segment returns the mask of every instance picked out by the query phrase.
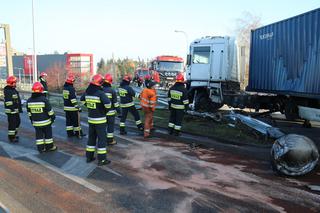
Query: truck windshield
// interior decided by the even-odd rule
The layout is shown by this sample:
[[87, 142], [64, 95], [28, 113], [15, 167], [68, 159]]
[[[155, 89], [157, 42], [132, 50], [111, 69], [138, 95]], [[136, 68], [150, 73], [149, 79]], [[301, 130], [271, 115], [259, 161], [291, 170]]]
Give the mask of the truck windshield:
[[181, 62], [169, 62], [163, 61], [158, 63], [158, 70], [163, 71], [179, 71], [179, 72], [183, 71], [183, 63]]
[[207, 64], [209, 63], [210, 53], [210, 47], [208, 46], [204, 46], [200, 47], [194, 47], [193, 50], [193, 63], [196, 64]]

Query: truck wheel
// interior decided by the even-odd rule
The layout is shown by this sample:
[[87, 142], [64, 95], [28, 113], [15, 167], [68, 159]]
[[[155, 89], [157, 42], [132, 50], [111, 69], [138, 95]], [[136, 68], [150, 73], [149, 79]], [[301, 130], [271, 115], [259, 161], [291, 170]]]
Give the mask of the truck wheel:
[[215, 112], [220, 108], [224, 105], [223, 104], [217, 103], [213, 103], [209, 98], [207, 93], [205, 92], [198, 92], [197, 95], [195, 105], [195, 109], [196, 111], [205, 112]]
[[286, 119], [291, 121], [295, 120], [299, 118], [298, 111], [298, 107], [296, 103], [294, 102], [296, 101], [291, 100], [287, 102], [284, 108], [284, 112]]

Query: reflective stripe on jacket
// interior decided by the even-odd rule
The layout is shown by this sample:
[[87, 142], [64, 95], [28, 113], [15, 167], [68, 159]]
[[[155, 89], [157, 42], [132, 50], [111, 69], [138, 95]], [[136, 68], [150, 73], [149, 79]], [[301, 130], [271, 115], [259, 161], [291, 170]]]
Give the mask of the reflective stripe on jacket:
[[189, 103], [187, 92], [187, 91], [183, 83], [178, 83], [180, 82], [176, 83], [169, 89], [168, 95], [169, 103], [169, 107], [176, 109], [183, 110], [187, 108]]
[[32, 95], [27, 101], [26, 106], [29, 118], [30, 118], [34, 127], [41, 127], [45, 126], [50, 125], [55, 118], [55, 115], [53, 110], [48, 100], [44, 95], [45, 94], [32, 94]]
[[103, 91], [101, 87], [90, 84], [85, 93], [82, 95], [80, 100], [83, 102], [88, 109], [88, 123], [93, 124], [100, 124], [105, 123], [107, 122], [106, 115], [110, 109], [111, 107], [111, 102]]
[[141, 93], [140, 96], [140, 103], [141, 107], [146, 108], [148, 108], [152, 110], [153, 111], [155, 110], [157, 98], [156, 91], [155, 89], [144, 88]]
[[64, 111], [77, 111], [79, 110], [79, 106], [76, 97], [76, 93], [74, 88], [72, 84], [66, 83], [65, 82], [63, 89], [64, 108]]
[[5, 113], [8, 114], [15, 114], [21, 112], [22, 110], [21, 100], [18, 92], [14, 87], [6, 86], [4, 88], [4, 103]]

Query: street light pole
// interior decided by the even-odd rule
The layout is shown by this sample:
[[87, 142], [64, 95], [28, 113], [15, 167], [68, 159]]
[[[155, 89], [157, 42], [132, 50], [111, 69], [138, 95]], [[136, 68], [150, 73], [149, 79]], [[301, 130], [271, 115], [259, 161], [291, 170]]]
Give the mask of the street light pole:
[[32, 20], [33, 36], [33, 82], [36, 82], [38, 77], [37, 66], [36, 48], [35, 41], [35, 31], [34, 14], [34, 0], [32, 0]]
[[175, 30], [174, 32], [178, 33], [182, 33], [185, 37], [186, 41], [186, 45], [187, 49], [186, 47], [187, 55], [189, 51], [188, 52], [189, 47], [189, 43], [188, 36], [186, 32], [181, 30]]

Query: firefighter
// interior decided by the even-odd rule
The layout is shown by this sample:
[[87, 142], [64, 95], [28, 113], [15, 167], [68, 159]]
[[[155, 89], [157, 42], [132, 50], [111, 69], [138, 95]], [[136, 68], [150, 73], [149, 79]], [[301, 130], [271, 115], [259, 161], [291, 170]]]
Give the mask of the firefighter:
[[151, 81], [152, 81], [152, 79], [151, 75], [148, 74], [144, 76], [144, 85], [146, 88], [147, 83]]
[[179, 73], [176, 77], [176, 82], [169, 90], [168, 95], [169, 103], [170, 117], [168, 127], [169, 134], [173, 134], [177, 136], [181, 135], [180, 134], [182, 122], [184, 114], [188, 107], [189, 102], [186, 88], [185, 87], [184, 81], [184, 77], [182, 73]]
[[140, 95], [140, 104], [143, 110], [145, 115], [144, 132], [144, 138], [149, 138], [151, 129], [153, 129], [153, 115], [155, 110], [157, 98], [157, 96], [155, 88], [156, 83], [153, 81], [149, 80], [145, 82], [146, 86], [147, 87], [143, 89]]
[[55, 119], [55, 115], [48, 100], [45, 96], [44, 89], [43, 85], [39, 82], [34, 82], [32, 89], [32, 93], [31, 97], [27, 101], [26, 106], [29, 117], [33, 126], [34, 126], [36, 134], [36, 143], [39, 153], [48, 152], [57, 150], [57, 146], [54, 145], [52, 134], [52, 126], [51, 126]]
[[17, 135], [18, 129], [20, 125], [20, 117], [19, 113], [23, 113], [22, 112], [21, 100], [18, 91], [14, 88], [16, 88], [17, 78], [14, 76], [9, 76], [6, 81], [8, 85], [4, 87], [4, 97], [5, 113], [7, 114], [8, 122], [8, 138], [10, 142], [17, 142], [19, 141], [19, 137]]
[[142, 122], [141, 122], [139, 113], [136, 108], [133, 100], [135, 96], [137, 98], [139, 97], [139, 93], [136, 93], [133, 89], [133, 88], [129, 86], [132, 79], [129, 75], [125, 75], [120, 85], [119, 91], [120, 101], [120, 105], [122, 112], [120, 122], [120, 134], [123, 135], [127, 134], [125, 127], [125, 122], [129, 111], [134, 117], [137, 126], [140, 131], [143, 131], [143, 127]]
[[120, 114], [119, 104], [117, 100], [117, 95], [114, 89], [113, 90], [111, 84], [112, 86], [113, 79], [111, 75], [112, 74], [106, 74], [105, 77], [105, 81], [103, 84], [103, 89], [106, 95], [109, 99], [111, 102], [111, 109], [108, 111], [107, 116], [107, 143], [108, 145], [112, 145], [116, 144], [116, 141], [114, 139], [114, 131], [115, 117], [116, 113]]
[[47, 73], [43, 72], [41, 72], [40, 75], [39, 80], [42, 85], [43, 85], [44, 89], [44, 93], [47, 98], [48, 96], [48, 88], [46, 79], [47, 75]]
[[98, 166], [109, 164], [110, 162], [106, 157], [107, 153], [106, 142], [106, 126], [107, 120], [106, 115], [112, 106], [110, 101], [103, 91], [102, 86], [104, 80], [102, 75], [97, 74], [92, 77], [90, 84], [83, 95], [81, 96], [81, 100], [85, 105], [88, 109], [89, 136], [86, 149], [86, 153], [87, 163], [89, 163], [95, 160], [94, 156], [96, 149], [96, 144], [97, 146]]
[[86, 135], [82, 132], [81, 128], [80, 123], [80, 115], [81, 109], [78, 104], [76, 97], [76, 93], [73, 85], [75, 80], [75, 78], [74, 74], [70, 73], [67, 78], [64, 85], [63, 92], [64, 105], [64, 109], [66, 116], [66, 126], [67, 136], [70, 137], [75, 136], [80, 139], [84, 136]]

